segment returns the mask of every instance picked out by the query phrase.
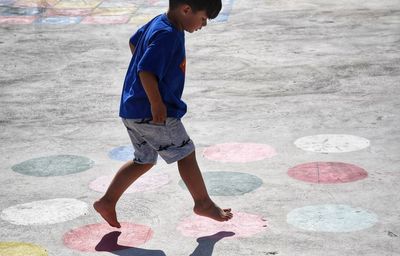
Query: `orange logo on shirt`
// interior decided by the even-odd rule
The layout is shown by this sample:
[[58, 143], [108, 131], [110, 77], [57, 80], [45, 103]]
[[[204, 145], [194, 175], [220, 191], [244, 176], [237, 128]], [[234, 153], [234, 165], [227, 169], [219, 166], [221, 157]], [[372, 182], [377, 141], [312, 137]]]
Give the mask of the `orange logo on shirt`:
[[186, 66], [186, 59], [185, 57], [180, 65], [180, 67], [183, 73], [185, 74]]

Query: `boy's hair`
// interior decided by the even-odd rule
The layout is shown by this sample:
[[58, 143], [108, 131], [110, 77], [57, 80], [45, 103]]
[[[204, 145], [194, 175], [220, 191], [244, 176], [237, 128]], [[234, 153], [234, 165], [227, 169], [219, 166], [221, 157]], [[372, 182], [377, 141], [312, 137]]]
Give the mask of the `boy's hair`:
[[222, 6], [221, 0], [169, 0], [169, 8], [172, 10], [176, 8], [180, 5], [185, 4], [189, 5], [192, 8], [193, 12], [201, 11], [205, 10], [209, 19], [213, 19], [216, 18], [221, 10]]

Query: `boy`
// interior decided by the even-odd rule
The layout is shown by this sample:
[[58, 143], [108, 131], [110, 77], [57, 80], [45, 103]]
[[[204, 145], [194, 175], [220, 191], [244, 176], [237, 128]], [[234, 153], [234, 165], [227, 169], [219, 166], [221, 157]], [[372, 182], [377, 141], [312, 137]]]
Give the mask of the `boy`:
[[177, 161], [180, 174], [194, 200], [194, 212], [199, 215], [208, 217], [218, 221], [226, 221], [232, 218], [231, 209], [221, 209], [209, 198], [195, 155], [195, 148], [184, 127], [180, 120], [185, 114], [187, 109], [186, 105], [181, 99], [184, 85], [186, 60], [185, 54], [184, 31], [192, 33], [207, 25], [207, 19], [214, 19], [222, 8], [221, 0], [169, 0], [169, 11], [158, 16], [142, 27], [130, 38], [130, 46], [132, 53], [132, 58], [127, 73], [121, 98], [120, 115], [129, 135], [135, 150], [135, 159], [122, 166], [114, 178], [104, 196], [93, 204], [94, 209], [112, 226], [120, 229], [121, 226], [117, 219], [115, 208], [118, 200], [125, 190], [137, 179], [153, 167], [157, 161], [158, 154], [169, 164]]

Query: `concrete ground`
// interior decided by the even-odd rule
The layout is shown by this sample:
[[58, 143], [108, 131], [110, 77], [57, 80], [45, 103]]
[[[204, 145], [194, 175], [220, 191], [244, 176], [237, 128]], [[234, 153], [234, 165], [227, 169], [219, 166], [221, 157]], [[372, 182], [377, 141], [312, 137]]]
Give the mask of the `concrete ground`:
[[[227, 19], [213, 22], [198, 32], [186, 35], [187, 65], [184, 98], [189, 110], [182, 121], [196, 145], [198, 162], [203, 172], [239, 172], [253, 175], [262, 180], [262, 186], [242, 195], [212, 196], [222, 207], [231, 207], [234, 211], [262, 216], [266, 221], [266, 229], [247, 237], [237, 237], [228, 230], [217, 238], [196, 240], [202, 236], [185, 236], [176, 228], [181, 221], [192, 214], [192, 201], [189, 193], [179, 185], [180, 179], [176, 164], [167, 165], [161, 161], [154, 169], [168, 174], [169, 183], [158, 189], [124, 195], [117, 208], [119, 220], [150, 226], [155, 233], [146, 243], [124, 251], [81, 252], [67, 247], [63, 239], [64, 234], [79, 227], [104, 221], [92, 210], [91, 205], [102, 194], [89, 188], [89, 184], [99, 176], [113, 174], [124, 162], [111, 159], [109, 153], [113, 148], [130, 145], [129, 137], [118, 115], [120, 94], [130, 56], [128, 40], [139, 24], [79, 24], [65, 25], [0, 23], [0, 135], [1, 141], [0, 242], [24, 242], [38, 245], [54, 256], [81, 255], [166, 255], [170, 256], [302, 255], [400, 255], [400, 192], [400, 102], [399, 98], [400, 72], [400, 0], [348, 0], [344, 1], [292, 0], [229, 1], [233, 9], [225, 13]], [[85, 214], [62, 222], [34, 225], [13, 223], [6, 219], [6, 210], [16, 205], [57, 198], [76, 199], [89, 205]], [[308, 206], [327, 205], [346, 205], [368, 213], [370, 225], [340, 230], [319, 230], [317, 226], [294, 225], [289, 219], [294, 210]], [[288, 170], [297, 165], [312, 162], [341, 162], [359, 166], [368, 173], [367, 177], [353, 182], [324, 184], [301, 181], [288, 176]], [[55, 155], [85, 156], [93, 161], [91, 168], [82, 172], [59, 176], [38, 177], [13, 171], [14, 166], [28, 160]], [[246, 163], [213, 161], [203, 155], [203, 150], [216, 144], [233, 142], [267, 144], [276, 150], [276, 156]], [[321, 153], [302, 150], [293, 144], [298, 138], [319, 134], [346, 134], [368, 139], [369, 146], [357, 151], [334, 153]], [[150, 8], [147, 14], [157, 15], [164, 7]], [[0, 1], [3, 12], [14, 1]], [[146, 10], [145, 1], [139, 1], [142, 12]], [[308, 219], [294, 218], [304, 224]], [[320, 211], [315, 218], [325, 218]], [[346, 227], [348, 222], [345, 216], [342, 221]], [[19, 220], [29, 222], [29, 216]], [[236, 228], [245, 228], [246, 222]]]

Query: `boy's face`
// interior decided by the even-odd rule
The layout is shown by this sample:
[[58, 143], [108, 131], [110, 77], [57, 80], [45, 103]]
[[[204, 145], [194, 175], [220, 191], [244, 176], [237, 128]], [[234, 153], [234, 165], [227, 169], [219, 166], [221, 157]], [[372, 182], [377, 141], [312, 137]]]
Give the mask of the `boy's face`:
[[205, 10], [201, 11], [193, 12], [190, 6], [185, 7], [187, 8], [183, 8], [184, 16], [184, 20], [182, 21], [183, 29], [189, 33], [193, 33], [193, 32], [201, 29], [202, 27], [207, 25], [207, 14]]

